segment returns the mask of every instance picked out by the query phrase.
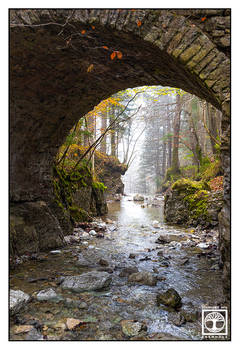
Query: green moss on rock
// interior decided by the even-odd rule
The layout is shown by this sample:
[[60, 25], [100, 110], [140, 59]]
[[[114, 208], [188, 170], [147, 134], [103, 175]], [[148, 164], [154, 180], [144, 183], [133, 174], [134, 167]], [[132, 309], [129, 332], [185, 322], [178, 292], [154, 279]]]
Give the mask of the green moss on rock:
[[[54, 201], [58, 208], [56, 211], [60, 222], [68, 220], [74, 225], [76, 222], [87, 221], [91, 221], [91, 215], [101, 215], [107, 213], [107, 206], [105, 206], [105, 212], [103, 213], [98, 210], [98, 208], [94, 208], [97, 202], [100, 208], [99, 202], [105, 202], [105, 197], [102, 195], [107, 187], [103, 183], [94, 181], [90, 171], [85, 164], [80, 164], [75, 170], [68, 170], [59, 166], [55, 166], [53, 170], [53, 179]], [[98, 189], [102, 194], [99, 195]], [[65, 222], [63, 222], [64, 226]]]
[[175, 182], [165, 196], [164, 211], [165, 218], [167, 222], [175, 224], [182, 224], [195, 226], [199, 225], [207, 227], [217, 225], [218, 219], [218, 214], [222, 206], [222, 193], [211, 193], [211, 190], [206, 181], [191, 181], [193, 180], [183, 178]]
[[196, 191], [205, 190], [210, 190], [210, 189], [209, 185], [205, 182], [200, 182], [191, 180], [189, 179], [183, 178], [181, 179], [176, 181], [172, 186], [172, 190], [175, 190], [179, 192], [183, 192], [187, 195], [188, 195], [196, 193]]

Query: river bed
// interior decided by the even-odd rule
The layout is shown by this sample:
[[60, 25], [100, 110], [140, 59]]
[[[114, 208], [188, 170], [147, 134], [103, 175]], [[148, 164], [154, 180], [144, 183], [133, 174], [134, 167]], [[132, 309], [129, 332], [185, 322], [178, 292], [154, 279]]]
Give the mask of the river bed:
[[[201, 249], [183, 243], [196, 234], [194, 229], [169, 226], [164, 223], [163, 214], [163, 201], [159, 200], [159, 206], [155, 207], [133, 201], [127, 196], [120, 201], [108, 202], [109, 212], [106, 218], [110, 220], [103, 238], [93, 237], [65, 247], [55, 254], [49, 252], [41, 253], [40, 259], [29, 260], [10, 270], [10, 288], [28, 293], [33, 298], [23, 310], [10, 319], [10, 340], [31, 340], [35, 339], [56, 340], [161, 340], [201, 340], [201, 309], [203, 305], [210, 305], [215, 306], [222, 303], [221, 270], [211, 268], [220, 258], [217, 253], [209, 257]], [[111, 284], [106, 288], [100, 291], [88, 291], [79, 293], [62, 289], [59, 279], [65, 276], [75, 276], [87, 272], [96, 270], [107, 271], [111, 277]], [[194, 315], [190, 321], [186, 321], [179, 325], [173, 320], [177, 313], [162, 305], [157, 305], [156, 297], [159, 292], [163, 292], [173, 287], [182, 298], [181, 312], [185, 312], [189, 315]], [[134, 267], [141, 271], [147, 271], [157, 277], [157, 284], [153, 286], [135, 283], [129, 283], [128, 276], [120, 277], [121, 271], [127, 267]], [[127, 320], [144, 325], [138, 334], [127, 335], [123, 330], [123, 322]], [[40, 301], [36, 299], [36, 292], [51, 288], [59, 295], [55, 300]], [[155, 243], [160, 234], [174, 238], [175, 244], [167, 244]], [[72, 331], [65, 326], [68, 318], [81, 320], [81, 324]], [[79, 254], [91, 261], [90, 266], [78, 266]], [[22, 325], [33, 325], [32, 331], [20, 333], [15, 329]], [[97, 263], [100, 259], [108, 262], [106, 266]], [[159, 222], [159, 228], [152, 227], [155, 220]]]

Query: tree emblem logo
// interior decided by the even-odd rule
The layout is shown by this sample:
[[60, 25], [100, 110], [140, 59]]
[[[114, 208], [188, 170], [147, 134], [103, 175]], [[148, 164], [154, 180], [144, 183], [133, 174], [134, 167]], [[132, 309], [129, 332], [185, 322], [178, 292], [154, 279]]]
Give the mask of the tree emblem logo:
[[204, 336], [209, 335], [227, 335], [227, 309], [221, 309], [207, 308], [202, 310], [202, 333]]
[[222, 314], [218, 312], [210, 312], [205, 318], [205, 326], [208, 331], [212, 333], [217, 333], [221, 331], [224, 328], [225, 324], [225, 320]]

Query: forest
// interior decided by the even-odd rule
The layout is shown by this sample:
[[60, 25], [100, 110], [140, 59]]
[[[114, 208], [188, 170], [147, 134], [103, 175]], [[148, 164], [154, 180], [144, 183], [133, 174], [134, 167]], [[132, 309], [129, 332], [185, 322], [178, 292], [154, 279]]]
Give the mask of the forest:
[[[93, 176], [97, 179], [101, 173], [101, 165], [99, 161], [113, 161], [122, 163], [126, 168], [127, 172], [124, 178], [125, 186], [127, 193], [136, 193], [147, 194], [164, 193], [172, 183], [181, 178], [187, 178], [198, 181], [202, 179], [209, 182], [212, 190], [222, 190], [223, 181], [220, 158], [221, 122], [221, 112], [207, 102], [182, 90], [158, 86], [146, 87], [124, 90], [103, 101], [75, 124], [59, 151], [56, 162], [57, 166], [70, 172], [82, 164], [87, 164]], [[97, 164], [94, 163], [97, 157]]]

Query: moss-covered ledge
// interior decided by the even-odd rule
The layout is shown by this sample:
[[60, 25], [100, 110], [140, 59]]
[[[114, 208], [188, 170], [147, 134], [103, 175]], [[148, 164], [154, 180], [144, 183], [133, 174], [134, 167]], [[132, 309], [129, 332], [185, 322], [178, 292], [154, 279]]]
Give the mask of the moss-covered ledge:
[[53, 171], [53, 177], [54, 199], [52, 206], [56, 215], [65, 234], [69, 234], [72, 230], [73, 226], [78, 222], [87, 221], [91, 221], [93, 216], [100, 216], [107, 213], [107, 206], [105, 196], [106, 187], [102, 182], [95, 181], [89, 169], [86, 165], [82, 164], [73, 170], [67, 169], [60, 166], [54, 166]]
[[183, 178], [176, 181], [167, 192], [165, 196], [164, 209], [165, 220], [169, 223], [174, 224], [197, 226], [199, 225], [203, 227], [214, 227], [218, 225], [218, 216], [223, 204], [223, 196], [222, 191], [218, 191], [212, 192], [210, 187], [207, 182], [201, 181], [194, 181]]

